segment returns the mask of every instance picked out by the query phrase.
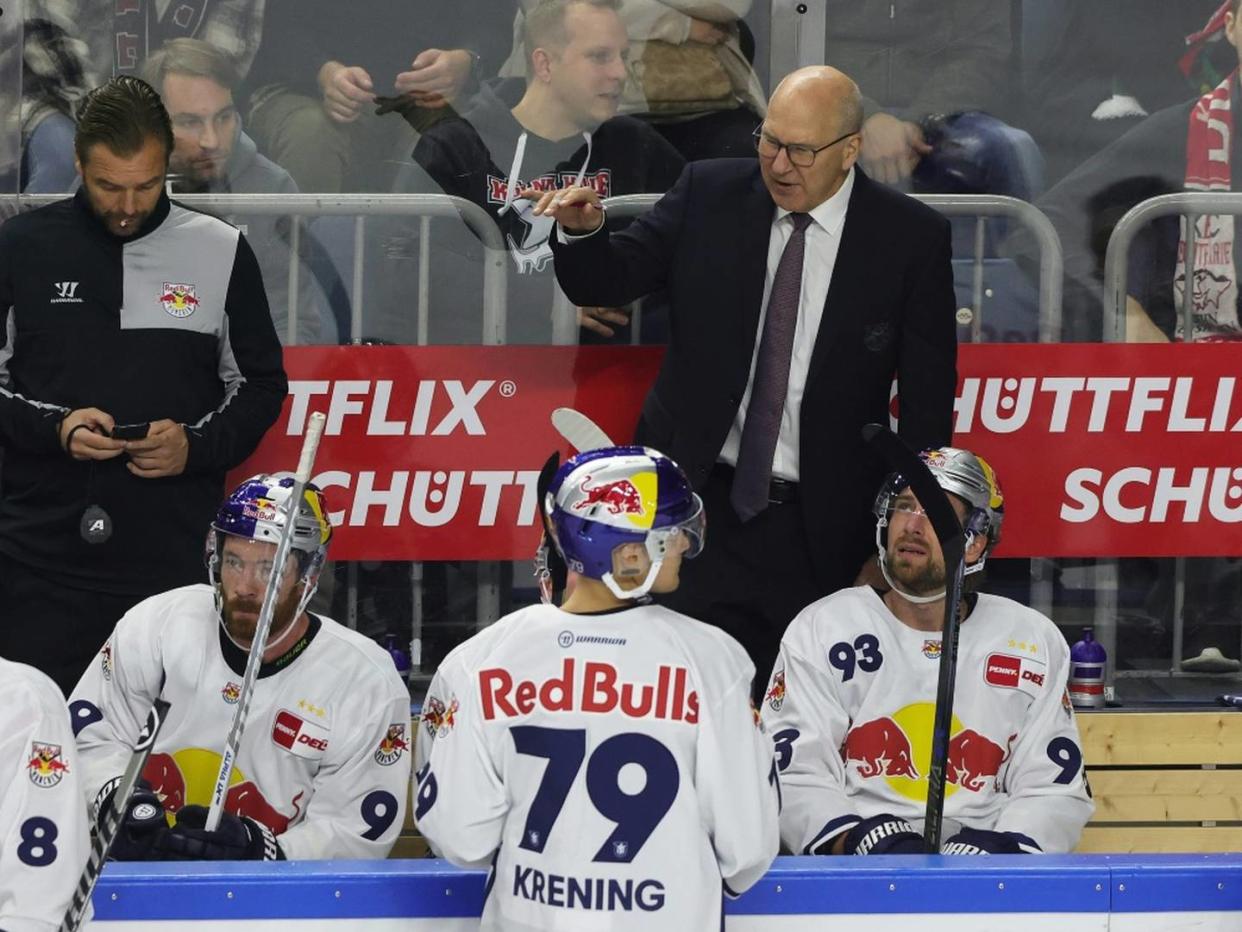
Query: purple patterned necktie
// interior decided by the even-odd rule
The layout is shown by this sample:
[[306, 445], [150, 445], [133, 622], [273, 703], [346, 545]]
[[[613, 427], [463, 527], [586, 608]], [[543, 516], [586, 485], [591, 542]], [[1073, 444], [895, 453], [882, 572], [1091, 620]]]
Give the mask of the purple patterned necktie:
[[772, 285], [730, 496], [731, 503], [741, 521], [748, 521], [767, 507], [773, 462], [785, 401], [800, 299], [806, 227], [813, 221], [808, 213], [791, 213], [794, 232], [783, 250]]

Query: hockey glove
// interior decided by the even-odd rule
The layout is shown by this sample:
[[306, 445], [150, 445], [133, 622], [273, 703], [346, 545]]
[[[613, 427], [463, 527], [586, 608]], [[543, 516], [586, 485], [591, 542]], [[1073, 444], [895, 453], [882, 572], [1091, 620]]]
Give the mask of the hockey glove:
[[890, 814], [881, 814], [863, 820], [855, 825], [846, 833], [843, 850], [843, 854], [866, 855], [895, 854], [915, 854], [924, 852], [924, 839], [906, 820]]
[[268, 827], [252, 819], [223, 812], [219, 827], [214, 831], [205, 830], [208, 808], [198, 805], [190, 805], [182, 808], [177, 814], [176, 824], [158, 843], [164, 860], [285, 860], [285, 856], [274, 835]]
[[[113, 860], [127, 861], [158, 860], [161, 856], [156, 849], [159, 839], [169, 831], [163, 807], [159, 799], [145, 780], [139, 780], [121, 818], [109, 856]], [[101, 812], [112, 805], [116, 787], [112, 787], [100, 808]]]
[[1018, 833], [971, 829], [965, 827], [944, 842], [940, 853], [948, 855], [974, 855], [1039, 853], [1043, 850], [1029, 837]]

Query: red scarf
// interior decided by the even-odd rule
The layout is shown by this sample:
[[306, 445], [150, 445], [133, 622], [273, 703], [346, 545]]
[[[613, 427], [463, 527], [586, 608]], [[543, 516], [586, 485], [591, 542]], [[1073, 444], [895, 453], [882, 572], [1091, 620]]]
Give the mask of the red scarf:
[[[1175, 338], [1180, 339], [1236, 338], [1240, 333], [1237, 304], [1238, 288], [1234, 257], [1235, 217], [1231, 214], [1200, 216], [1196, 224], [1194, 274], [1192, 289], [1194, 321], [1193, 334], [1185, 335], [1181, 313], [1186, 276], [1187, 217], [1180, 218], [1180, 235], [1177, 254], [1178, 270], [1174, 285], [1175, 303], [1178, 310]], [[1237, 86], [1238, 74], [1236, 70], [1217, 87], [1199, 99], [1190, 115], [1187, 139], [1185, 189], [1193, 191], [1231, 191], [1231, 157], [1233, 142], [1232, 93]]]

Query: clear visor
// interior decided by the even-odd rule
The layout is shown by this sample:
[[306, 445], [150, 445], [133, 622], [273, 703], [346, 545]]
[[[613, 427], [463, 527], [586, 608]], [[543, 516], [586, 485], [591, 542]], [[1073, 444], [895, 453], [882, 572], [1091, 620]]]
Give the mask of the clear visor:
[[687, 545], [682, 557], [689, 559], [693, 558], [701, 553], [705, 542], [706, 518], [701, 499], [697, 494], [693, 496], [694, 510], [690, 516], [677, 524], [648, 531], [647, 540], [648, 552], [653, 560], [662, 559], [674, 545], [676, 538], [684, 536]]

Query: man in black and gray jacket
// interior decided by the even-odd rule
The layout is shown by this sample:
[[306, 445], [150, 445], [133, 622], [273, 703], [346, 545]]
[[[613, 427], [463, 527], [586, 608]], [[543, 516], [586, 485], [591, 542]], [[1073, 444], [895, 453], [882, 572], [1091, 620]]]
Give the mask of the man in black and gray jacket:
[[248, 456], [278, 415], [287, 384], [258, 265], [243, 235], [229, 224], [170, 202], [163, 187], [173, 140], [169, 118], [154, 90], [137, 78], [122, 75], [88, 95], [80, 112], [74, 151], [83, 186], [74, 197], [12, 219], [0, 228], [0, 307], [5, 323], [0, 351], [0, 443], [5, 448], [0, 499], [0, 653], [43, 669], [68, 693], [119, 617], [142, 597], [204, 579], [202, 532], [223, 493], [224, 473]]

